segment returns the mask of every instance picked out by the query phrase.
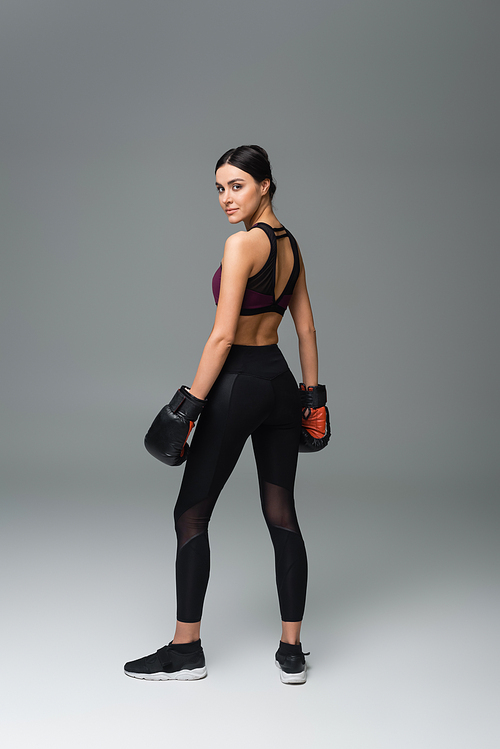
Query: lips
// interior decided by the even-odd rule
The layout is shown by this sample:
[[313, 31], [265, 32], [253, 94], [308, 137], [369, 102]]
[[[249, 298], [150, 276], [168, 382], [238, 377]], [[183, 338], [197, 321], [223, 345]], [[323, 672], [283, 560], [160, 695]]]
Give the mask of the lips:
[[229, 214], [236, 212], [239, 209], [235, 208], [232, 208], [234, 209], [226, 209], [226, 213]]

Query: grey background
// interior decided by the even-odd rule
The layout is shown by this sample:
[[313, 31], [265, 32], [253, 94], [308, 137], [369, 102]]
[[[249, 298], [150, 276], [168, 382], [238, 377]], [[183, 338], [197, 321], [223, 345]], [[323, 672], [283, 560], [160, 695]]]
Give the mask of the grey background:
[[[482, 1], [216, 2], [4, 0], [0, 11], [2, 442], [2, 735], [6, 747], [167, 746], [182, 739], [214, 747], [337, 746], [348, 749], [498, 746], [499, 516], [498, 200], [499, 196], [498, 3]], [[302, 644], [311, 651], [309, 683], [302, 689], [282, 687], [272, 661], [279, 635], [271, 546], [259, 511], [251, 450], [245, 452], [215, 511], [211, 532], [213, 565], [202, 632], [210, 678], [195, 684], [151, 684], [124, 678], [122, 662], [155, 650], [171, 638], [174, 617], [172, 509], [182, 472], [156, 464], [142, 448], [142, 437], [154, 415], [181, 382], [190, 383], [213, 321], [210, 281], [231, 228], [219, 208], [212, 178], [215, 161], [228, 147], [257, 142], [268, 149], [277, 179], [276, 213], [297, 237], [305, 258], [320, 347], [320, 378], [328, 387], [334, 437], [327, 453], [300, 458], [296, 500], [312, 569]], [[286, 316], [279, 343], [299, 378], [294, 327]]]

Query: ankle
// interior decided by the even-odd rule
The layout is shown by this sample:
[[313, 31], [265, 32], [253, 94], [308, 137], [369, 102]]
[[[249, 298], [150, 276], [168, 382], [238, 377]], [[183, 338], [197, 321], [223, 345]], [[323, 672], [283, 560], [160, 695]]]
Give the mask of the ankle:
[[286, 643], [292, 645], [300, 645], [300, 640], [301, 627], [302, 621], [282, 621], [282, 627], [281, 642]]
[[201, 622], [184, 622], [177, 620], [174, 636], [172, 642], [173, 645], [195, 643], [200, 639], [200, 630]]
[[174, 636], [174, 637], [170, 644], [175, 645], [183, 645], [194, 644], [200, 642], [200, 638], [199, 637], [194, 639], [188, 638], [190, 639], [183, 638], [178, 636]]

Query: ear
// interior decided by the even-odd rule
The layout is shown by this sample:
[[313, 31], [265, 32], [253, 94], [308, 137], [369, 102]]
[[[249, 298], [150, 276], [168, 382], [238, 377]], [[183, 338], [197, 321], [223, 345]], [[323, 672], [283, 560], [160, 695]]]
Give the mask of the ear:
[[260, 184], [261, 188], [261, 194], [264, 195], [269, 191], [270, 185], [271, 183], [269, 178], [265, 178]]

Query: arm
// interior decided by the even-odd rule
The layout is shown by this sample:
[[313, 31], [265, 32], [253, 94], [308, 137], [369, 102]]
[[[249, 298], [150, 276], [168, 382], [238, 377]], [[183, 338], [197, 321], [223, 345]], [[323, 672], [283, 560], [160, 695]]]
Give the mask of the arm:
[[238, 232], [227, 239], [225, 246], [222, 267], [220, 294], [213, 328], [204, 348], [196, 374], [190, 391], [195, 398], [204, 399], [207, 395], [220, 372], [232, 345], [235, 336], [246, 286], [253, 264], [253, 254], [250, 250], [249, 243], [249, 238], [246, 232]]
[[300, 386], [302, 407], [302, 425], [299, 452], [317, 452], [327, 446], [331, 435], [328, 409], [326, 405], [326, 388], [322, 385], [318, 385], [318, 359], [316, 341], [316, 335], [310, 302], [307, 291], [303, 262], [301, 257], [301, 267], [299, 277], [289, 306], [295, 325], [299, 341], [299, 352], [303, 381]]
[[289, 306], [298, 337], [299, 355], [302, 373], [302, 379], [306, 387], [318, 385], [318, 357], [316, 339], [316, 333], [311, 306], [306, 285], [305, 271], [301, 255], [300, 256], [300, 273]]

